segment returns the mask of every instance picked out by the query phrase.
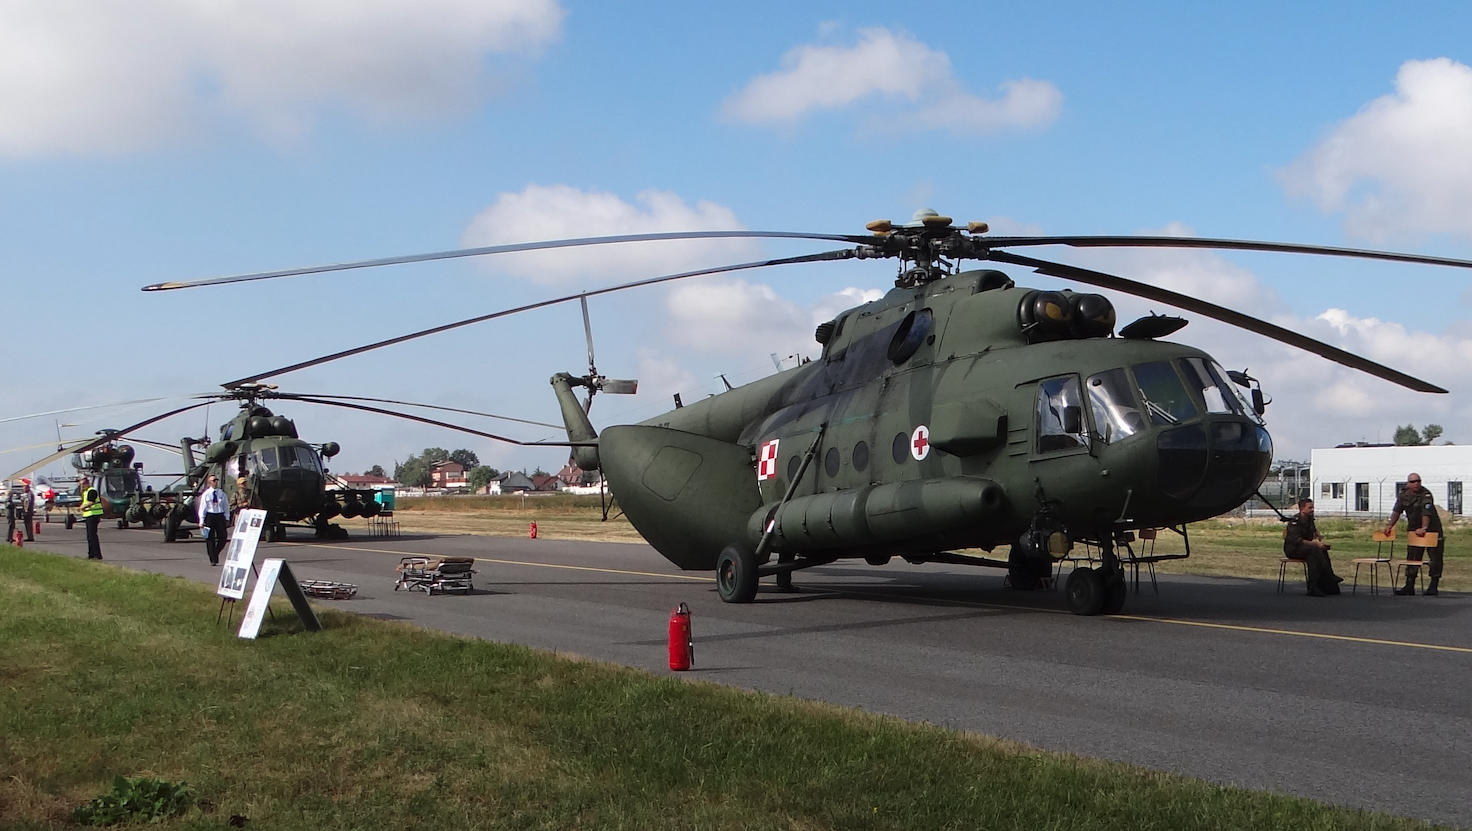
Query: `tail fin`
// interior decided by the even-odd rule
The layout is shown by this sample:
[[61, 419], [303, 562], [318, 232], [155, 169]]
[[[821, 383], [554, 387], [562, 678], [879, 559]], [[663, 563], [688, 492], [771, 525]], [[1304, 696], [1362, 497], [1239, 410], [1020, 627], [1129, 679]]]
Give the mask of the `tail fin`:
[[[555, 375], [550, 379], [562, 413], [569, 440], [573, 442], [596, 442], [599, 436], [592, 425], [583, 405], [572, 391], [573, 385], [586, 386], [587, 381], [564, 372]], [[597, 445], [572, 447], [572, 458], [575, 465], [584, 470], [598, 470], [600, 466]]]

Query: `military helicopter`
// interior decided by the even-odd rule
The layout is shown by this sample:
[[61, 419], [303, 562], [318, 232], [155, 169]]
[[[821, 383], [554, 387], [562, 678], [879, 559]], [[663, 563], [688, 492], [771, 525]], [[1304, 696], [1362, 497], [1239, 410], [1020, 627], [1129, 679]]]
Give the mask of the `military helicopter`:
[[[1200, 349], [1164, 340], [1187, 324], [1184, 318], [1152, 314], [1116, 330], [1115, 307], [1100, 293], [1027, 289], [998, 269], [961, 270], [963, 259], [1011, 264], [1077, 283], [1139, 296], [1243, 328], [1420, 392], [1445, 393], [1446, 389], [1289, 330], [1193, 297], [1108, 274], [1011, 253], [1006, 249], [1032, 246], [1197, 248], [1315, 254], [1472, 268], [1472, 261], [1387, 252], [1244, 240], [1127, 236], [991, 237], [985, 222], [956, 227], [949, 218], [924, 209], [908, 223], [871, 222], [868, 236], [722, 230], [578, 239], [461, 250], [148, 286], [162, 290], [511, 251], [668, 239], [758, 237], [839, 240], [853, 247], [801, 256], [730, 265], [626, 283], [499, 311], [352, 349], [231, 382], [245, 384], [458, 327], [578, 299], [586, 315], [588, 297], [702, 275], [802, 262], [879, 258], [899, 260], [895, 286], [881, 299], [848, 310], [816, 328], [821, 358], [636, 424], [595, 430], [588, 416], [595, 393], [627, 391], [634, 382], [606, 379], [595, 370], [589, 327], [589, 372], [552, 376], [574, 460], [585, 470], [601, 469], [629, 520], [658, 552], [683, 569], [716, 571], [718, 595], [726, 602], [751, 602], [764, 576], [786, 588], [795, 571], [852, 557], [879, 566], [897, 556], [909, 561], [1005, 567], [1014, 588], [1033, 589], [1075, 541], [1097, 547], [1101, 566], [1075, 569], [1066, 582], [1067, 607], [1076, 614], [1118, 613], [1127, 596], [1118, 549], [1143, 529], [1176, 528], [1235, 509], [1259, 488], [1272, 460], [1272, 442], [1263, 420], [1267, 399], [1255, 378], [1226, 369]], [[1003, 548], [1006, 558], [959, 552]]]
[[[175, 496], [144, 485], [143, 463], [134, 461], [135, 449], [130, 444], [122, 443], [120, 434], [114, 430], [104, 430], [97, 433], [105, 439], [103, 444], [72, 453], [70, 462], [79, 475], [87, 475], [97, 490], [103, 509], [103, 520], [115, 520], [121, 530], [133, 524], [152, 529], [170, 510]], [[133, 441], [177, 452], [176, 448], [134, 437]], [[70, 529], [76, 518], [68, 509], [66, 525]]]
[[[348, 534], [333, 518], [372, 518], [383, 510], [374, 491], [327, 487], [330, 477], [325, 461], [341, 452], [337, 442], [312, 444], [300, 439], [294, 421], [271, 411], [262, 402], [275, 399], [349, 408], [421, 422], [497, 440], [516, 440], [413, 414], [397, 412], [356, 402], [371, 402], [410, 406], [513, 421], [557, 429], [555, 425], [455, 408], [382, 399], [283, 392], [271, 385], [242, 383], [220, 392], [191, 395], [196, 402], [156, 415], [121, 430], [102, 431], [100, 439], [66, 447], [12, 475], [15, 479], [70, 453], [78, 470], [90, 474], [105, 507], [104, 518], [116, 518], [121, 529], [130, 521], [161, 525], [165, 542], [173, 542], [188, 534], [183, 525], [196, 522], [196, 497], [208, 475], [216, 475], [233, 504], [239, 495], [237, 479], [243, 476], [251, 493], [250, 505], [267, 510], [267, 540], [284, 540], [288, 522], [309, 524], [319, 539], [342, 539]], [[182, 455], [181, 484], [154, 492], [142, 489], [133, 448], [118, 441], [154, 423], [220, 400], [239, 402], [237, 414], [219, 428], [218, 439], [183, 437], [177, 448], [133, 437], [130, 441], [162, 447]]]

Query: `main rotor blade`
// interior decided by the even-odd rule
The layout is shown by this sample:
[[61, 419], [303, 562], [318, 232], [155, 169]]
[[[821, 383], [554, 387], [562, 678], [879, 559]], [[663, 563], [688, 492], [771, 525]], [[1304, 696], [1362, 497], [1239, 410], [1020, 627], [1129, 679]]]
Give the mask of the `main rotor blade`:
[[564, 429], [564, 425], [541, 422], [464, 409], [404, 401], [367, 397], [323, 394], [317, 393], [276, 393], [273, 397], [299, 400], [302, 396], [325, 399], [373, 402], [431, 409], [464, 414], [560, 430]]
[[[306, 396], [294, 396], [294, 400], [327, 406], [334, 406], [386, 415], [462, 432], [510, 444], [529, 447], [544, 446], [565, 447], [596, 446], [596, 442], [527, 442], [419, 416], [363, 405], [314, 398]], [[564, 428], [557, 426], [559, 430]]]
[[100, 409], [157, 402], [186, 396], [165, 396], [154, 398], [140, 399], [104, 404], [65, 408], [0, 419], [0, 424], [33, 418], [94, 409]]
[[120, 438], [133, 431], [178, 414], [207, 405], [212, 402], [206, 401], [188, 405], [150, 418], [117, 431], [113, 431], [97, 439], [82, 443], [57, 452], [6, 477], [12, 479], [22, 477], [67, 455], [86, 451]]
[[1105, 248], [1128, 247], [1237, 250], [1322, 255], [1436, 265], [1464, 268], [1472, 268], [1472, 260], [1330, 246], [1231, 239], [1160, 236], [1121, 236], [1108, 236], [972, 237], [973, 243], [988, 247], [1005, 248], [1027, 246], [1060, 245], [1084, 248]]
[[868, 236], [766, 231], [727, 231], [716, 230], [652, 233], [543, 241], [453, 250], [280, 270], [187, 281], [170, 281], [143, 286], [143, 291], [160, 291], [261, 280], [338, 271], [506, 253], [631, 242], [736, 238], [755, 238], [828, 240], [860, 244], [873, 238]]
[[589, 376], [594, 377], [597, 375], [593, 341], [591, 330], [591, 324], [589, 311], [586, 296], [579, 297], [588, 351]]
[[857, 255], [853, 250], [845, 249], [821, 253], [723, 266], [640, 280], [537, 302], [463, 320], [347, 350], [235, 380], [222, 385], [229, 389], [385, 347], [434, 334], [494, 319], [571, 301], [650, 285], [700, 276], [771, 266], [853, 258]]
[[1032, 268], [1042, 274], [1068, 279], [1157, 301], [1206, 316], [1304, 350], [1351, 368], [1356, 369], [1419, 392], [1443, 393], [1447, 390], [1339, 348], [1267, 322], [1199, 299], [1147, 284], [1087, 269], [1030, 258], [1005, 252], [993, 252], [993, 260]]

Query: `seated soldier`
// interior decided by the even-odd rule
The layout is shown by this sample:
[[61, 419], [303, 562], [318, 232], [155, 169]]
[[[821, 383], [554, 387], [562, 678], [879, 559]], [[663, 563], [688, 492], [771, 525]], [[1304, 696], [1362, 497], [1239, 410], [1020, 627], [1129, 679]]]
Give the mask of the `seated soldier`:
[[1299, 513], [1288, 520], [1283, 547], [1285, 557], [1306, 562], [1308, 590], [1309, 596], [1320, 597], [1331, 594], [1340, 594], [1339, 584], [1344, 580], [1334, 574], [1328, 553], [1331, 546], [1325, 542], [1315, 523], [1313, 499], [1301, 499], [1298, 504]]

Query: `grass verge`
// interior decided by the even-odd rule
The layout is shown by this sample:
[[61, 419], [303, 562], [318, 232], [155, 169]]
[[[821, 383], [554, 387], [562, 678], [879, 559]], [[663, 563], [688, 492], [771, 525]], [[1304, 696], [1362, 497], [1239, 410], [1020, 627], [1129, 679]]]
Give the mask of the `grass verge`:
[[257, 827], [279, 829], [419, 828], [944, 829], [962, 828], [1203, 829], [1426, 828], [1421, 823], [1218, 786], [1118, 765], [1031, 750], [1011, 743], [788, 698], [756, 694], [494, 643], [464, 639], [323, 609], [324, 632], [309, 634], [269, 622], [260, 641], [240, 641], [214, 620], [218, 601], [205, 585], [0, 546], [0, 827], [21, 829], [62, 827], [72, 808], [106, 791], [116, 774], [186, 781], [203, 806], [159, 826], [171, 829], [221, 828], [236, 814]]

